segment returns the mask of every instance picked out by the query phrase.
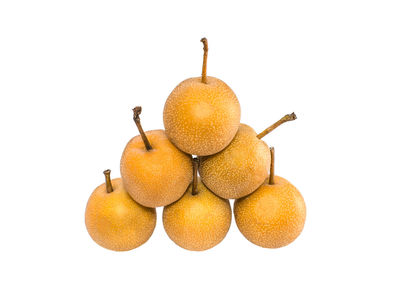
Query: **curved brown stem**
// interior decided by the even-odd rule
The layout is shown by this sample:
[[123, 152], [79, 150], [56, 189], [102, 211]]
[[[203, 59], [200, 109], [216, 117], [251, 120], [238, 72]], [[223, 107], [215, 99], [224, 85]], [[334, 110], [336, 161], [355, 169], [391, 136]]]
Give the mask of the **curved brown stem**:
[[297, 118], [294, 112], [290, 114], [288, 114], [286, 115], [269, 127], [262, 132], [257, 135], [257, 138], [261, 139], [262, 138], [284, 123], [290, 121], [296, 120]]
[[196, 195], [198, 192], [197, 190], [198, 178], [197, 174], [198, 176], [199, 159], [196, 157], [192, 159], [193, 167], [193, 174], [192, 191], [192, 195]]
[[204, 52], [203, 57], [202, 76], [201, 82], [203, 83], [207, 83], [207, 76], [206, 72], [207, 70], [207, 66], [208, 48], [208, 42], [206, 38], [205, 37], [201, 39], [201, 43], [202, 42], [204, 46], [203, 48]]
[[274, 147], [270, 147], [271, 160], [270, 169], [269, 180], [269, 184], [272, 185], [274, 184], [274, 175], [275, 163], [274, 165], [275, 161], [275, 152]]
[[139, 115], [140, 115], [142, 110], [141, 106], [138, 106], [133, 109], [134, 114], [133, 119], [138, 129], [144, 143], [147, 150], [148, 151], [152, 150], [153, 149], [141, 125], [140, 119]]
[[110, 177], [111, 170], [110, 169], [106, 169], [108, 170], [103, 171], [103, 173], [105, 176], [105, 181], [107, 193], [109, 193], [113, 192], [113, 189]]

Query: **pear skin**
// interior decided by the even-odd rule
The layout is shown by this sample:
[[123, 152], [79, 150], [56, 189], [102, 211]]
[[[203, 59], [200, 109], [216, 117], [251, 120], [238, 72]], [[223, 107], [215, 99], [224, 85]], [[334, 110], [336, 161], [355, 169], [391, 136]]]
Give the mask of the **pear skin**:
[[217, 196], [207, 189], [201, 181], [197, 177], [197, 171], [198, 161], [195, 157], [194, 162], [194, 170], [193, 182], [181, 199], [165, 207], [163, 211], [163, 223], [165, 231], [172, 241], [184, 249], [195, 251], [201, 251], [209, 249], [215, 246], [224, 239], [230, 227], [232, 215], [231, 207], [229, 201], [221, 198]]
[[193, 170], [191, 156], [183, 152], [174, 146], [168, 139], [163, 130], [156, 130], [144, 132], [141, 125], [139, 115], [141, 112], [141, 107], [134, 107], [134, 120], [138, 128], [140, 135], [131, 139], [126, 146], [122, 155], [120, 165], [121, 175], [125, 189], [135, 201], [144, 206], [151, 207], [165, 206], [179, 199], [184, 193], [191, 182], [193, 177], [192, 172]]
[[257, 138], [257, 133], [250, 127], [242, 123], [235, 137], [228, 147], [222, 151], [212, 156], [204, 157], [200, 157], [200, 165], [199, 169], [200, 175], [205, 185], [216, 194], [221, 197], [227, 199], [236, 199], [248, 195], [257, 189], [264, 181], [268, 177], [270, 164], [270, 154], [268, 146], [261, 140]]
[[[268, 180], [253, 193], [243, 198], [236, 200], [234, 204], [234, 213], [237, 226], [242, 234], [251, 242], [259, 246], [266, 248], [279, 248], [287, 245], [291, 243], [299, 236], [303, 229], [306, 218], [306, 206], [303, 198], [299, 191], [289, 182], [285, 179], [274, 175], [274, 158], [273, 156], [271, 164], [271, 174]], [[274, 156], [274, 151], [271, 147], [271, 154]]]
[[178, 149], [169, 141], [163, 130], [154, 130], [145, 132], [147, 137], [152, 146], [150, 151], [146, 150], [140, 135], [131, 139], [126, 146], [121, 158], [121, 162], [120, 169], [124, 187], [133, 199], [142, 205], [149, 207], [157, 207], [167, 205], [179, 199], [185, 192], [192, 180], [192, 168], [191, 157]]
[[91, 195], [88, 201], [85, 213], [85, 222], [88, 233], [95, 242], [104, 248], [116, 251], [127, 251], [138, 247], [145, 243], [151, 236], [154, 230], [156, 223], [156, 212], [154, 208], [150, 208], [144, 207], [134, 201], [124, 189], [120, 177], [109, 182], [112, 191], [107, 192], [107, 184], [105, 183], [97, 187]]
[[253, 129], [245, 124], [241, 124], [237, 133], [232, 142], [222, 151], [211, 156], [200, 157], [200, 166], [199, 171], [204, 184], [212, 191], [221, 197], [228, 199], [237, 199], [245, 196], [255, 191], [264, 181], [268, 177], [271, 157], [267, 144], [261, 140], [266, 135], [284, 123], [297, 119], [296, 115], [293, 113], [286, 115], [259, 134], [257, 135]]

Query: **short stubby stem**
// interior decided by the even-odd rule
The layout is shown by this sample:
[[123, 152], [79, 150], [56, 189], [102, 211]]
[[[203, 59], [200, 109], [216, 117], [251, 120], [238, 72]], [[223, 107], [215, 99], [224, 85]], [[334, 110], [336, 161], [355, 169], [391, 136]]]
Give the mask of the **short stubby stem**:
[[271, 160], [270, 169], [269, 180], [269, 184], [272, 185], [274, 184], [274, 171], [275, 163], [274, 165], [275, 161], [275, 152], [274, 147], [270, 147]]
[[104, 171], [103, 172], [104, 176], [105, 174], [105, 181], [107, 193], [109, 193], [113, 192], [113, 189], [110, 176], [111, 171], [112, 170], [108, 169]]
[[141, 125], [139, 114], [140, 116], [142, 109], [140, 106], [138, 106], [133, 109], [134, 114], [133, 119], [138, 129], [144, 143], [147, 150], [148, 151], [152, 150], [153, 149]]
[[297, 118], [297, 117], [294, 112], [286, 115], [269, 127], [262, 132], [257, 135], [257, 138], [261, 139], [262, 138], [284, 123], [290, 121], [296, 120]]
[[198, 174], [199, 160], [196, 156], [192, 161], [193, 165], [193, 174], [192, 191], [192, 195], [196, 195], [198, 192], [197, 188], [198, 182]]

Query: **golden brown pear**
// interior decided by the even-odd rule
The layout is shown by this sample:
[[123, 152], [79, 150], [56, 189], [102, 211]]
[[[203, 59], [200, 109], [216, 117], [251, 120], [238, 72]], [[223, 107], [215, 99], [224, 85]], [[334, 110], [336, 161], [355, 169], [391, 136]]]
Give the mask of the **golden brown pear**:
[[[306, 217], [306, 208], [304, 200], [301, 194], [293, 185], [283, 178], [274, 175], [272, 169], [270, 178], [252, 194], [243, 198], [236, 200], [234, 204], [234, 213], [236, 223], [241, 233], [251, 242], [259, 246], [267, 248], [279, 248], [287, 245], [294, 241], [300, 234], [303, 229]], [[272, 148], [270, 153], [274, 154]], [[271, 167], [274, 166], [272, 161]]]
[[163, 117], [165, 130], [168, 137], [179, 149], [190, 154], [202, 156], [214, 154], [225, 148], [233, 139], [238, 129], [240, 121], [240, 105], [236, 96], [229, 86], [217, 78], [206, 76], [206, 66], [208, 50], [207, 40], [203, 37], [204, 49], [203, 70], [202, 77], [190, 78], [180, 83], [172, 92], [165, 103]]
[[110, 169], [103, 172], [106, 177], [106, 182], [96, 188], [89, 198], [85, 213], [85, 222], [88, 233], [95, 242], [104, 248], [116, 251], [125, 251], [134, 249], [145, 243], [149, 239], [153, 232], [156, 224], [156, 212], [154, 208], [150, 208], [144, 207], [134, 201], [124, 189], [120, 178], [110, 180]]
[[144, 132], [141, 126], [139, 116], [141, 109], [139, 106], [134, 109], [134, 119], [141, 134], [131, 139], [126, 146], [122, 156], [120, 165], [121, 175], [125, 189], [136, 202], [148, 207], [157, 207], [167, 205], [179, 199], [184, 193], [192, 180], [192, 167], [191, 156], [181, 151], [172, 144], [168, 139], [163, 130], [156, 130]]
[[[228, 200], [224, 200], [209, 191], [196, 176], [192, 185], [187, 190], [183, 197], [176, 202], [165, 207], [163, 213], [163, 224], [166, 232], [170, 239], [179, 246], [185, 249], [195, 251], [200, 251], [210, 249], [222, 241], [225, 237], [230, 227], [232, 215], [231, 207]], [[197, 177], [197, 168], [195, 168], [195, 173]]]
[[200, 175], [205, 185], [216, 194], [221, 197], [228, 199], [235, 199], [243, 197], [255, 191], [264, 181], [268, 177], [270, 164], [270, 153], [267, 144], [260, 139], [286, 121], [290, 121], [296, 119], [295, 113], [285, 116], [264, 131], [258, 135], [252, 128], [242, 123], [235, 137], [231, 143], [222, 151], [214, 155], [200, 158], [200, 167], [199, 169]]

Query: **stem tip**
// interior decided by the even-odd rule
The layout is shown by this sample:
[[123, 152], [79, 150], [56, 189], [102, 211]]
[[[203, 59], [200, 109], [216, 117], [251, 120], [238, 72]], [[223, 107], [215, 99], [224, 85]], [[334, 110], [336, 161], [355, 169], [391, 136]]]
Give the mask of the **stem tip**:
[[134, 118], [133, 118], [135, 121], [138, 120], [140, 121], [140, 119], [139, 115], [141, 114], [142, 108], [141, 106], [137, 106], [133, 109], [132, 109], [134, 113]]
[[290, 120], [290, 121], [298, 119], [297, 118], [297, 117], [295, 113], [294, 112], [288, 115]]

